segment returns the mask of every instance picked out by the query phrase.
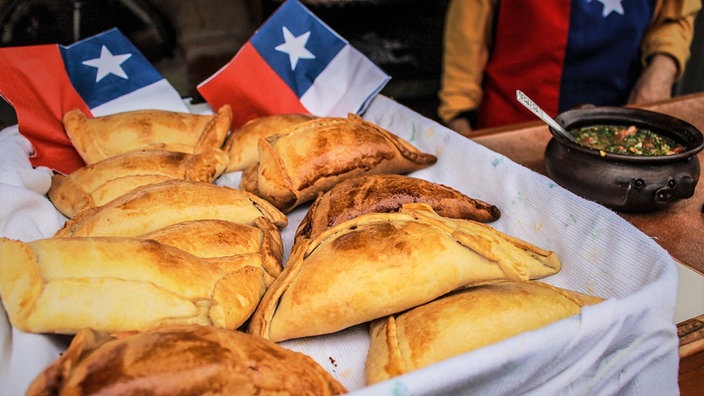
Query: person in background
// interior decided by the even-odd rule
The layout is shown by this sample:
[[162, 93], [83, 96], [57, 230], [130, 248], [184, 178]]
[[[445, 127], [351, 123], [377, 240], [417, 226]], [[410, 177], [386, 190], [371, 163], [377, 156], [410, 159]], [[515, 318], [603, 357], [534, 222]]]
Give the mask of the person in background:
[[673, 85], [683, 74], [694, 32], [694, 20], [702, 5], [701, 0], [450, 0], [445, 20], [443, 59], [438, 115], [447, 126], [465, 136], [471, 136], [472, 130], [531, 120], [535, 117], [516, 100], [516, 89], [522, 91], [553, 116], [580, 105], [615, 106], [653, 102], [670, 98]]

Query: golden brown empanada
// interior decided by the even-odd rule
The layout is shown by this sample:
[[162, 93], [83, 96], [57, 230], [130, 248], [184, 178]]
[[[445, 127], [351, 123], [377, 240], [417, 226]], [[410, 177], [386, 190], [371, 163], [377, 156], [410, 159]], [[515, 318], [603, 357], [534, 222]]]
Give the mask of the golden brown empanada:
[[28, 388], [27, 395], [85, 395], [108, 394], [135, 395], [280, 395], [336, 395], [346, 393], [346, 388], [316, 362], [306, 355], [282, 347], [272, 342], [245, 333], [221, 329], [210, 326], [183, 325], [163, 327], [142, 333], [112, 335], [90, 329], [81, 330], [74, 338], [65, 353], [38, 375]]
[[86, 164], [91, 164], [116, 155], [139, 149], [158, 149], [190, 153], [199, 153], [205, 150], [222, 147], [232, 122], [232, 111], [229, 105], [225, 105], [214, 115], [206, 115], [183, 113], [161, 110], [139, 110], [123, 112], [110, 115], [89, 118], [80, 110], [74, 109], [66, 113], [63, 118], [63, 125], [70, 140]]
[[265, 138], [281, 131], [283, 131], [287, 128], [316, 118], [313, 114], [281, 114], [265, 116], [253, 119], [231, 133], [225, 141], [224, 150], [229, 153], [229, 164], [225, 172], [241, 171], [259, 161], [258, 146], [258, 142], [261, 138]]
[[75, 237], [71, 238], [47, 238], [27, 243], [0, 237], [0, 295], [12, 325], [25, 332], [72, 334], [85, 327], [111, 332], [130, 330], [146, 330], [163, 324], [194, 323], [236, 329], [248, 319], [266, 289], [264, 269], [258, 264], [227, 268], [209, 265], [208, 261], [171, 246], [148, 239], [116, 237]]
[[251, 319], [248, 332], [276, 341], [330, 333], [414, 307], [433, 300], [453, 290], [479, 282], [501, 279], [526, 280], [552, 275], [560, 270], [560, 262], [554, 253], [502, 233], [485, 224], [469, 220], [444, 218], [438, 215], [426, 204], [405, 204], [399, 212], [365, 214], [332, 227], [312, 240], [301, 239], [295, 243], [282, 273], [268, 290]]
[[355, 177], [341, 182], [328, 191], [318, 196], [297, 228], [296, 239], [303, 237], [311, 239], [316, 237], [325, 230], [342, 222], [370, 212], [395, 212], [405, 203], [421, 202], [429, 204], [436, 213], [444, 217], [468, 219], [483, 222], [492, 222], [500, 218], [500, 210], [495, 206], [483, 201], [472, 198], [452, 188], [436, 183], [405, 175], [384, 174]]
[[54, 174], [48, 196], [54, 205], [67, 217], [72, 217], [78, 212], [84, 209], [102, 205], [142, 185], [157, 183], [173, 179], [180, 179], [192, 181], [211, 182], [224, 172], [229, 159], [227, 153], [218, 149], [209, 149], [197, 154], [160, 150], [137, 150], [117, 155], [80, 168], [68, 175]]
[[230, 271], [234, 267], [254, 266], [264, 268], [264, 281], [267, 287], [280, 275], [282, 268], [283, 246], [280, 231], [276, 226], [264, 217], [257, 218], [254, 225], [240, 224], [228, 221], [211, 219], [194, 220], [175, 224], [141, 235], [140, 238], [152, 239], [163, 244], [170, 245], [207, 260], [210, 265], [218, 266], [225, 271]]
[[[427, 167], [435, 163], [437, 159], [434, 155], [423, 153], [401, 138], [351, 113], [347, 118], [322, 117], [293, 126], [285, 131], [259, 141], [259, 163], [250, 166], [257, 168], [243, 173], [240, 187], [261, 196], [285, 213], [302, 204], [316, 198], [317, 194], [328, 190], [345, 179], [366, 174], [406, 173]], [[256, 181], [247, 179], [256, 176]]]
[[77, 236], [136, 236], [177, 223], [190, 220], [207, 219], [217, 219], [252, 225], [256, 219], [263, 216], [279, 227], [285, 227], [288, 221], [285, 215], [265, 200], [242, 190], [203, 182], [194, 182], [182, 180], [171, 180], [165, 182], [139, 187], [99, 207], [85, 210], [68, 220], [55, 235], [60, 237]]
[[365, 369], [367, 384], [373, 384], [412, 371], [460, 354], [492, 344], [527, 331], [535, 330], [554, 322], [580, 313], [582, 306], [599, 303], [601, 298], [562, 289], [537, 281], [498, 281], [472, 287], [455, 292], [428, 303], [399, 314], [376, 320], [370, 325], [371, 341]]

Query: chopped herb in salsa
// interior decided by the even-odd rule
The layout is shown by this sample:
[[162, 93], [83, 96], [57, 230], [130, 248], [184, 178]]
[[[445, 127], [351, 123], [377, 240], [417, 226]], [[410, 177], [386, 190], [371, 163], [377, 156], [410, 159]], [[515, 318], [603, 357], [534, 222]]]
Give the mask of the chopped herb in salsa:
[[659, 156], [675, 154], [685, 150], [684, 146], [675, 142], [673, 139], [663, 136], [644, 128], [638, 128], [632, 125], [627, 127], [623, 126], [609, 125], [597, 125], [573, 129], [569, 132], [575, 137], [576, 142], [582, 145], [596, 149], [605, 152], [617, 154], [651, 156]]

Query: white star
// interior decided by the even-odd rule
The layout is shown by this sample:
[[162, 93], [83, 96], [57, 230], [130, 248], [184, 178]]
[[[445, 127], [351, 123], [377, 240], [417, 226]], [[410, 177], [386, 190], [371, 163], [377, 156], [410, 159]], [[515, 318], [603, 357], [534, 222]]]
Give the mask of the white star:
[[127, 75], [120, 65], [133, 55], [131, 54], [113, 55], [104, 44], [101, 49], [100, 57], [84, 61], [83, 64], [97, 68], [96, 83], [109, 74], [113, 74], [124, 79], [128, 79]]
[[305, 46], [310, 35], [310, 31], [304, 33], [296, 37], [285, 27], [283, 27], [283, 33], [285, 42], [275, 47], [275, 50], [288, 54], [291, 65], [291, 70], [295, 70], [295, 68], [299, 59], [315, 59], [315, 56], [305, 48]]
[[603, 8], [602, 15], [605, 19], [611, 12], [615, 12], [621, 15], [624, 15], [624, 10], [622, 4], [622, 0], [597, 0], [603, 4]]

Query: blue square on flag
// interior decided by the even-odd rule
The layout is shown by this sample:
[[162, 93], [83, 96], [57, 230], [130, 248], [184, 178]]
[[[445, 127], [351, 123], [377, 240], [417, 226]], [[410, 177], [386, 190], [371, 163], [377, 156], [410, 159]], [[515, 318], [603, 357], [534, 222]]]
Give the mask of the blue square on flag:
[[[251, 39], [252, 44], [265, 60], [300, 98], [310, 87], [314, 81], [347, 43], [296, 2], [286, 2]], [[284, 43], [280, 42], [283, 36]]]
[[349, 113], [360, 113], [390, 79], [388, 75], [336, 33], [296, 0], [288, 0], [281, 5], [227, 64], [207, 80], [198, 85], [198, 91], [214, 109], [229, 103], [233, 110], [233, 123], [235, 128], [254, 118], [273, 114], [296, 113], [307, 113], [319, 116], [345, 116]]
[[68, 76], [74, 88], [90, 108], [94, 108], [100, 105], [135, 91], [163, 79], [156, 69], [143, 65], [149, 65], [149, 61], [142, 55], [140, 51], [117, 30], [113, 29], [100, 35], [98, 39], [87, 39], [65, 47], [59, 46]]

